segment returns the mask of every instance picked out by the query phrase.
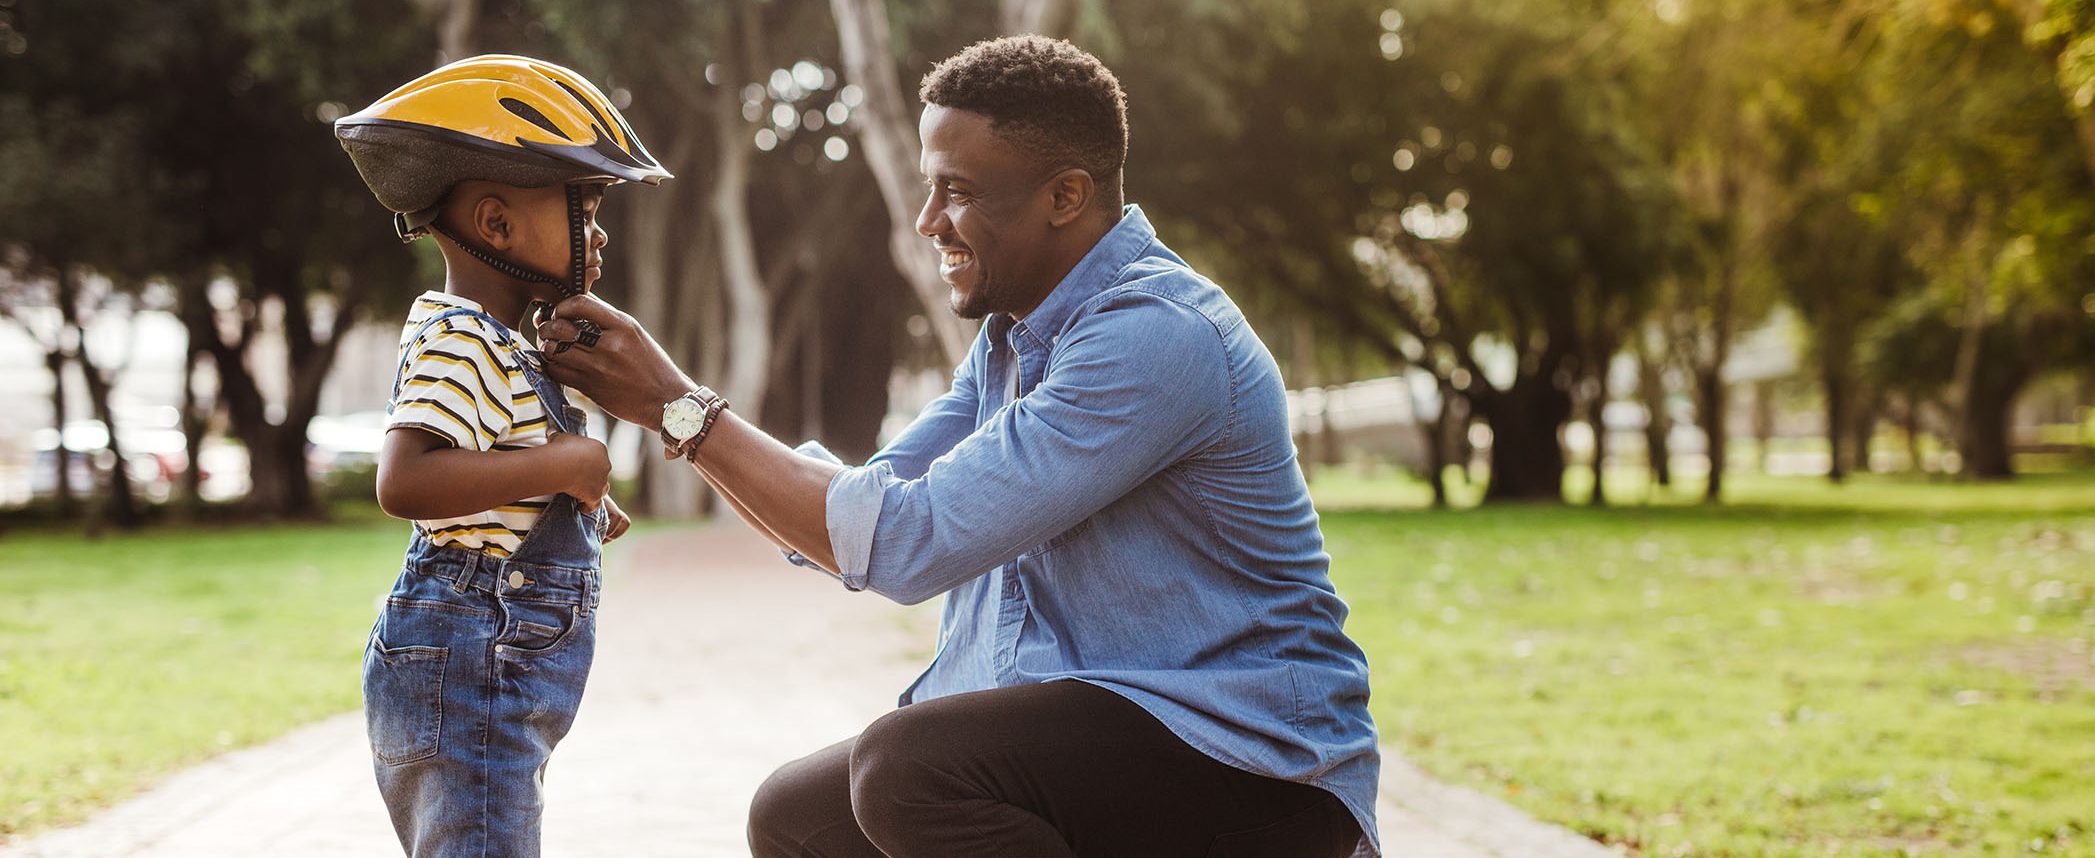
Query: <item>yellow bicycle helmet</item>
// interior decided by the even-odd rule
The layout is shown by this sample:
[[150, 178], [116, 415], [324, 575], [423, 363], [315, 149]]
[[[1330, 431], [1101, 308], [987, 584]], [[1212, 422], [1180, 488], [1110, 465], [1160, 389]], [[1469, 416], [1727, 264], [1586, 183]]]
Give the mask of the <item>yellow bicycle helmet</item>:
[[[522, 56], [486, 55], [453, 62], [402, 86], [358, 112], [334, 122], [335, 135], [380, 203], [395, 213], [396, 232], [407, 242], [435, 230], [499, 271], [521, 279], [553, 283], [565, 293], [581, 292], [586, 252], [579, 189], [582, 184], [630, 181], [656, 184], [673, 176], [653, 158], [606, 95], [579, 74], [554, 64]], [[531, 271], [449, 234], [436, 222], [443, 200], [458, 182], [475, 179], [522, 187], [567, 184], [571, 230], [570, 270], [566, 280]]]

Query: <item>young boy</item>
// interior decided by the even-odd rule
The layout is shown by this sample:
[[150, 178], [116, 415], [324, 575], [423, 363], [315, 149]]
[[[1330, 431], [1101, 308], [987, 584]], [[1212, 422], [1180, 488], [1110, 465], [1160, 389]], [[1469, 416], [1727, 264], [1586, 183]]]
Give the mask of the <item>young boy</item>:
[[[593, 220], [606, 186], [622, 181], [658, 183], [667, 177], [601, 91], [571, 70], [520, 56], [482, 56], [454, 63], [415, 80], [335, 124], [337, 136], [405, 240], [437, 233], [447, 267], [446, 290], [421, 295], [407, 317], [378, 477], [378, 500], [386, 512], [415, 522], [403, 570], [373, 630], [364, 658], [365, 705], [378, 783], [403, 847], [412, 856], [538, 856], [544, 765], [573, 720], [593, 658], [600, 545], [623, 534], [628, 522], [606, 495], [610, 465], [604, 445], [586, 435], [582, 413], [543, 371], [540, 355], [513, 330], [537, 306], [588, 290], [599, 275], [607, 235]], [[592, 346], [594, 330], [573, 345]]]

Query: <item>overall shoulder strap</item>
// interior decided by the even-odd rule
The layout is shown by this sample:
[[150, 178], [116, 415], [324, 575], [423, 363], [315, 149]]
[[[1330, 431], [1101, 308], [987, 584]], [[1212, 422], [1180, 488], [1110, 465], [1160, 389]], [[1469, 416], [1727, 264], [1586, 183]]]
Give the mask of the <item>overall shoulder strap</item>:
[[451, 307], [436, 313], [425, 319], [403, 346], [400, 360], [396, 370], [390, 399], [397, 400], [404, 380], [405, 369], [414, 349], [414, 344], [418, 342], [437, 324], [447, 319], [459, 316], [476, 316], [492, 324], [497, 336], [506, 347], [510, 344], [506, 328], [491, 316], [481, 311], [464, 307]]

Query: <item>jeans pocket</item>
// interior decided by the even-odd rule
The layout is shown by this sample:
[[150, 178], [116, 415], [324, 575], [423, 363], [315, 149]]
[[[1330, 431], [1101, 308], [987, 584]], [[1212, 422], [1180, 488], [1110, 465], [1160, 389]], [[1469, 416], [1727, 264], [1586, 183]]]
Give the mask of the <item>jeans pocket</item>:
[[573, 637], [580, 622], [577, 607], [572, 604], [551, 603], [504, 599], [501, 603], [502, 619], [501, 631], [496, 640], [499, 653], [524, 656], [549, 654], [560, 649]]
[[374, 755], [384, 764], [401, 765], [437, 755], [440, 745], [444, 672], [450, 651], [448, 647], [410, 646], [390, 648], [374, 633], [366, 653], [363, 680], [367, 728]]
[[1341, 803], [1328, 796], [1304, 809], [1265, 825], [1219, 835], [1211, 843], [1206, 858], [1343, 858], [1355, 851], [1359, 841], [1359, 829]]

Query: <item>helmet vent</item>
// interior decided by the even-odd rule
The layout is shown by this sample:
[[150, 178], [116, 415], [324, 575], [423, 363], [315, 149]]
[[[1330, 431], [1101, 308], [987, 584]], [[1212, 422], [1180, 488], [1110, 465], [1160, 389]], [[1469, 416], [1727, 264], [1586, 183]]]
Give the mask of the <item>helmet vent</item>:
[[513, 114], [564, 140], [572, 142], [573, 138], [563, 131], [541, 112], [529, 104], [514, 98], [504, 97], [499, 100], [500, 105]]
[[597, 133], [600, 139], [611, 137], [608, 128], [610, 124], [603, 114], [597, 110], [596, 106], [578, 90], [564, 81], [556, 80], [553, 81], [572, 96], [576, 102], [586, 110], [595, 121]]

